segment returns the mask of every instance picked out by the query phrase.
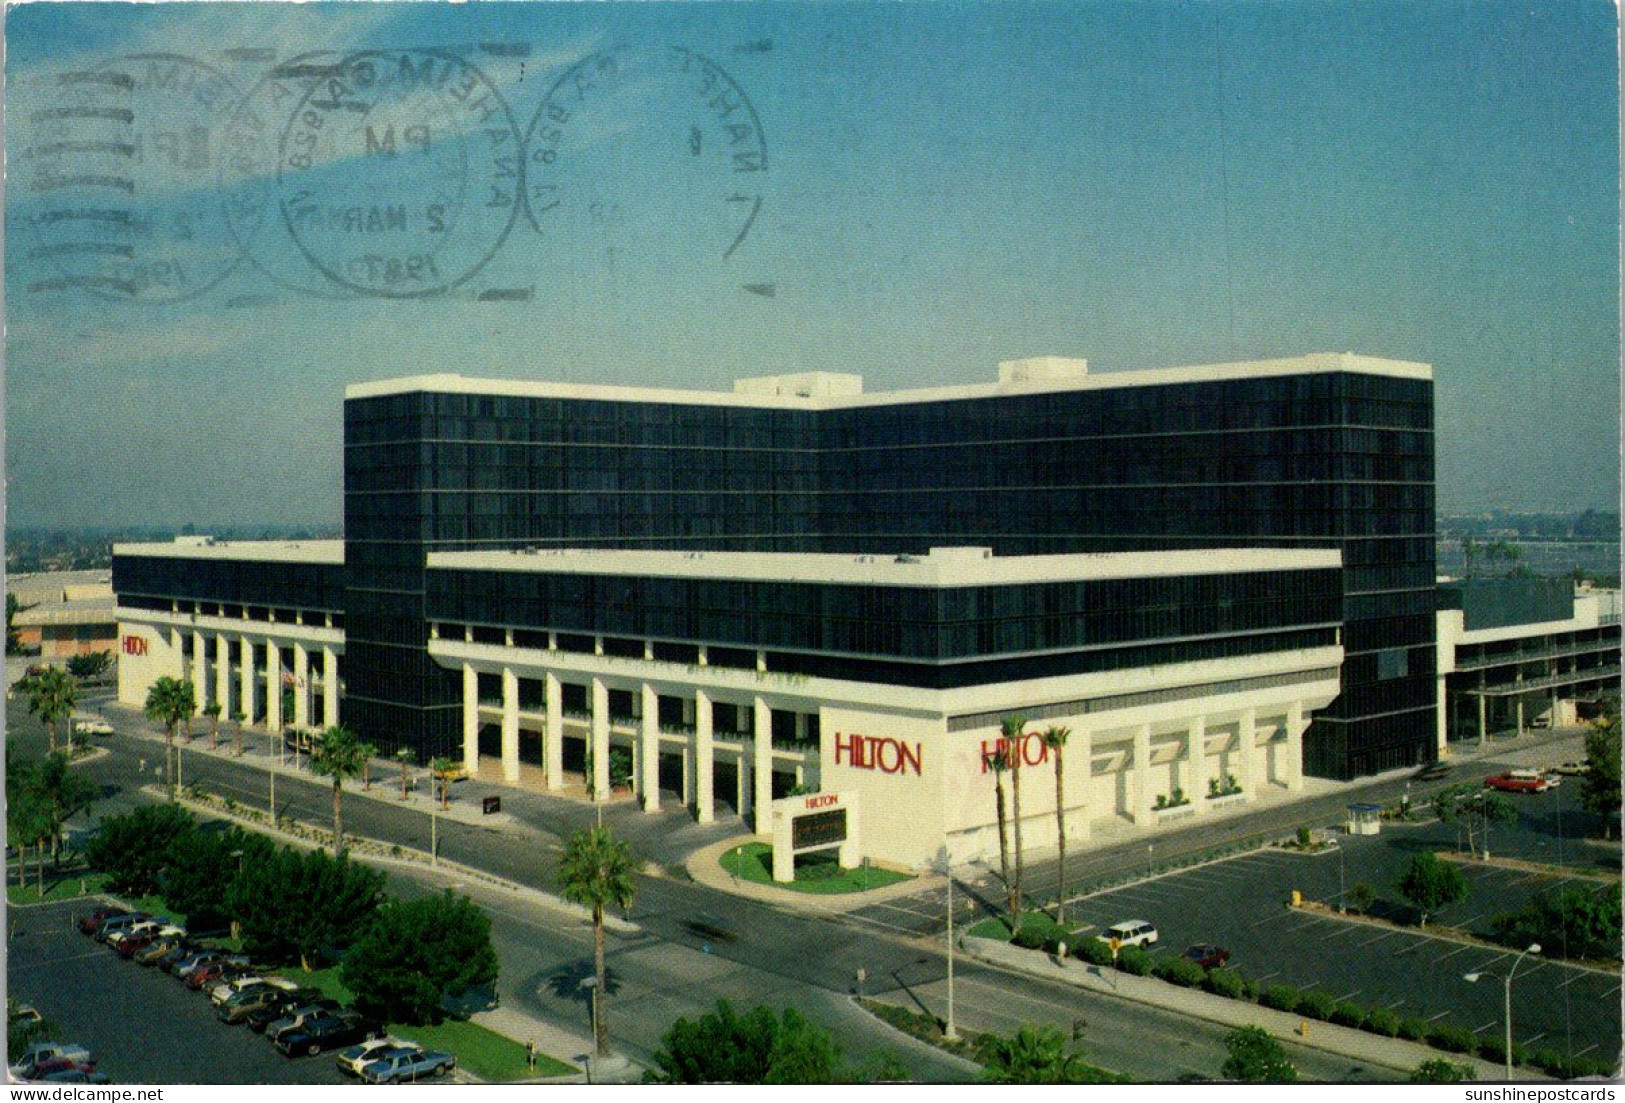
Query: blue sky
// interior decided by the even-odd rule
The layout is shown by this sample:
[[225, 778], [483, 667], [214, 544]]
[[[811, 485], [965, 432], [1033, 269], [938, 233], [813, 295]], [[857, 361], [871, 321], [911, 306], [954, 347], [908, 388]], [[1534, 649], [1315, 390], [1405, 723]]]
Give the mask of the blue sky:
[[[1001, 358], [1082, 355], [1099, 372], [1346, 349], [1435, 365], [1440, 508], [1613, 509], [1619, 499], [1618, 148], [1615, 12], [1607, 3], [740, 3], [726, 4], [27, 4], [7, 9], [6, 464], [11, 524], [337, 524], [341, 513], [340, 407], [345, 383], [422, 372], [727, 389], [736, 376], [805, 370], [858, 371], [870, 390], [989, 380]], [[380, 80], [364, 88], [353, 55], [327, 93], [266, 70], [293, 57], [328, 65], [364, 50]], [[514, 179], [503, 156], [525, 145], [531, 213], [502, 193]], [[435, 275], [391, 282], [383, 261], [433, 257]], [[443, 83], [416, 85], [432, 47]], [[568, 118], [546, 142], [550, 107]], [[394, 231], [364, 231], [399, 210]]]

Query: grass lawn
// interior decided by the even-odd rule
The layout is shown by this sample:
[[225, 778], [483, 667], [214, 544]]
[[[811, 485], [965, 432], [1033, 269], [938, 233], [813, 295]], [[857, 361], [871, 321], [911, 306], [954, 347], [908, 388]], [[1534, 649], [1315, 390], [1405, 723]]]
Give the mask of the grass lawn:
[[[1077, 941], [1077, 928], [1071, 925], [1064, 927], [1058, 926], [1050, 916], [1044, 912], [1030, 910], [1022, 913], [1022, 932], [1032, 938], [1047, 941], [1063, 937], [1070, 945]], [[971, 927], [967, 936], [1011, 942], [1013, 934], [1007, 917], [1000, 916], [983, 920]]]
[[817, 855], [802, 858], [795, 872], [795, 880], [787, 885], [772, 880], [772, 847], [763, 843], [753, 842], [727, 851], [721, 856], [720, 863], [725, 872], [753, 883], [764, 884], [812, 894], [842, 894], [863, 891], [914, 879], [912, 875], [878, 868], [843, 870], [839, 868], [832, 855]]
[[[504, 1082], [530, 1078], [568, 1075], [580, 1070], [538, 1052], [535, 1073], [528, 1071], [523, 1040], [514, 1040], [472, 1022], [449, 1020], [438, 1025], [390, 1025], [390, 1032], [397, 1037], [416, 1042], [426, 1048], [454, 1053], [460, 1066], [487, 1082]], [[291, 967], [280, 970], [281, 975], [302, 985], [318, 988], [328, 997], [347, 1003], [353, 1002], [353, 993], [342, 983], [337, 966], [313, 971]]]
[[[103, 892], [106, 879], [102, 874], [55, 876], [48, 869], [45, 877], [46, 891], [43, 897], [39, 895], [31, 864], [27, 887], [8, 883], [7, 888], [7, 900], [9, 905], [16, 906], [78, 898], [82, 895], [93, 895]], [[87, 890], [82, 894], [80, 890], [82, 879]]]

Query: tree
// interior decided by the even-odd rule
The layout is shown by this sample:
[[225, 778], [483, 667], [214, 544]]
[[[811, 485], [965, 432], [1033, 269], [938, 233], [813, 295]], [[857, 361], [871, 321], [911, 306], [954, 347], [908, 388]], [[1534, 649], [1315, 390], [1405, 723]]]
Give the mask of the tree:
[[458, 896], [448, 890], [441, 896], [383, 903], [368, 928], [347, 953], [342, 970], [342, 980], [355, 994], [358, 1007], [381, 1021], [413, 1023], [439, 1022], [444, 1014], [444, 1001], [479, 986], [493, 984], [498, 976], [498, 962], [491, 936], [490, 918], [466, 896]]
[[379, 748], [375, 743], [363, 741], [358, 744], [362, 762], [362, 768], [361, 773], [364, 791], [370, 791], [370, 769], [372, 760], [379, 754]]
[[46, 841], [51, 837], [52, 827], [48, 805], [37, 781], [38, 767], [36, 763], [16, 757], [8, 746], [6, 760], [6, 828], [8, 841], [18, 847], [22, 874], [21, 883], [26, 886], [26, 861], [21, 859], [22, 851], [29, 845], [35, 846], [39, 889], [39, 895], [44, 896], [44, 858]]
[[209, 747], [211, 751], [217, 750], [219, 721], [223, 708], [219, 702], [210, 702], [201, 710], [210, 720], [210, 740]]
[[111, 664], [112, 654], [110, 650], [95, 651], [69, 657], [67, 664], [68, 673], [79, 679], [93, 679], [105, 673]]
[[1424, 1062], [1411, 1071], [1407, 1081], [1414, 1083], [1453, 1083], [1476, 1079], [1476, 1071], [1469, 1066], [1454, 1063], [1442, 1058], [1435, 1058]]
[[234, 723], [235, 733], [235, 753], [239, 758], [244, 754], [243, 737], [243, 726], [247, 716], [241, 710], [233, 710], [231, 717]]
[[1357, 913], [1362, 914], [1368, 913], [1376, 900], [1376, 894], [1374, 888], [1366, 882], [1358, 882], [1350, 888], [1348, 895], [1348, 903]]
[[1022, 835], [1021, 792], [1020, 781], [1024, 747], [1024, 731], [1027, 721], [1025, 716], [1010, 716], [1001, 720], [1001, 729], [1009, 748], [1012, 796], [1013, 843], [1015, 867], [1015, 882], [1011, 891], [1012, 929], [1019, 933], [1021, 926], [1021, 912], [1024, 899], [1024, 853]]
[[401, 800], [405, 802], [408, 798], [409, 767], [414, 757], [413, 751], [407, 747], [402, 747], [397, 749], [394, 756], [400, 765]]
[[1517, 822], [1518, 810], [1504, 793], [1484, 788], [1474, 782], [1464, 782], [1447, 787], [1436, 794], [1433, 804], [1434, 810], [1441, 821], [1448, 825], [1459, 823], [1466, 829], [1469, 852], [1476, 857], [1479, 853], [1481, 840], [1484, 857], [1488, 857], [1488, 831], [1492, 824]]
[[693, 1021], [680, 1017], [662, 1038], [662, 1047], [653, 1057], [659, 1072], [648, 1077], [661, 1082], [687, 1084], [814, 1084], [834, 1081], [840, 1053], [829, 1034], [789, 1007], [781, 1018], [761, 1005], [741, 1017], [726, 1000], [719, 1000], [714, 1010]]
[[557, 880], [565, 899], [591, 909], [594, 932], [594, 958], [596, 982], [593, 995], [597, 1012], [595, 1016], [596, 1051], [599, 1056], [607, 1056], [610, 1050], [607, 1016], [603, 1003], [606, 981], [604, 915], [609, 905], [627, 909], [636, 891], [634, 876], [635, 863], [628, 843], [614, 837], [608, 828], [601, 826], [576, 832], [569, 841], [558, 869]]
[[1226, 1036], [1225, 1041], [1228, 1056], [1221, 1069], [1221, 1074], [1226, 1080], [1254, 1083], [1294, 1082], [1297, 1078], [1296, 1070], [1281, 1043], [1260, 1026], [1247, 1026], [1236, 1029]]
[[433, 759], [429, 765], [439, 790], [442, 810], [449, 809], [449, 786], [451, 778], [457, 769], [457, 764], [452, 758], [441, 756]]
[[15, 594], [6, 593], [6, 654], [16, 654], [21, 652], [20, 637], [18, 632], [14, 627], [14, 617], [21, 608], [20, 603]]
[[1619, 955], [1621, 928], [1621, 890], [1618, 881], [1608, 885], [1572, 886], [1541, 894], [1518, 911], [1496, 915], [1494, 922], [1497, 941], [1521, 948], [1538, 941], [1547, 955], [1561, 957], [1617, 959]]
[[1053, 725], [1045, 729], [1042, 735], [1044, 744], [1053, 753], [1056, 797], [1057, 836], [1059, 855], [1056, 921], [1057, 925], [1064, 925], [1066, 893], [1066, 844], [1064, 790], [1064, 751], [1071, 733], [1069, 728]]
[[332, 792], [335, 851], [343, 849], [342, 811], [342, 783], [345, 778], [352, 778], [360, 775], [367, 761], [367, 750], [351, 730], [341, 726], [336, 726], [323, 731], [314, 742], [311, 754], [311, 769], [316, 776], [330, 776], [334, 782]]
[[190, 717], [195, 706], [194, 689], [190, 683], [168, 676], [161, 676], [150, 687], [144, 706], [144, 713], [149, 719], [164, 725], [166, 738], [165, 783], [170, 790], [172, 800], [175, 794], [174, 745], [175, 726]]
[[1065, 1039], [1059, 1030], [1052, 1026], [1035, 1027], [1024, 1024], [1009, 1038], [991, 1034], [983, 1035], [976, 1055], [985, 1064], [983, 1079], [991, 1082], [1015, 1084], [1061, 1084], [1087, 1082], [1098, 1079], [1080, 1058], [1067, 1052]]
[[1580, 798], [1583, 808], [1603, 817], [1605, 833], [1611, 839], [1613, 820], [1621, 811], [1621, 726], [1619, 699], [1609, 697], [1605, 702], [1603, 714], [1591, 723], [1585, 735], [1585, 742], [1589, 767], [1582, 779]]
[[157, 893], [162, 888], [160, 879], [174, 841], [182, 835], [195, 830], [196, 822], [191, 813], [175, 804], [141, 806], [128, 813], [102, 818], [100, 831], [86, 847], [86, 857], [90, 864], [107, 874], [109, 891], [139, 896]]
[[[29, 711], [40, 716], [48, 732], [49, 750], [55, 753], [58, 724], [70, 718], [77, 705], [77, 686], [73, 678], [64, 670], [51, 666], [39, 674], [23, 680], [21, 687], [26, 697]], [[67, 749], [71, 755], [72, 739], [70, 730]]]
[[302, 854], [285, 847], [266, 858], [250, 875], [234, 881], [228, 893], [228, 911], [239, 921], [248, 953], [274, 964], [295, 960], [308, 971], [324, 949], [348, 947], [365, 929], [382, 900], [385, 874], [353, 863], [345, 853], [335, 859], [322, 850]]
[[1007, 766], [1007, 760], [1001, 749], [984, 754], [984, 766], [994, 774], [994, 790], [995, 794], [1002, 880], [1006, 887], [1008, 904], [1011, 915], [1011, 931], [1013, 935], [1019, 931], [1019, 902], [1012, 890], [1012, 881], [1010, 876], [1007, 835], [1007, 821], [1003, 782], [1003, 776]]
[[187, 917], [188, 924], [194, 931], [218, 927], [232, 918], [229, 900], [239, 877], [250, 878], [274, 855], [275, 847], [265, 836], [245, 832], [234, 826], [225, 831], [193, 830], [178, 835], [168, 847], [166, 867], [160, 871], [161, 890], [169, 907]]
[[49, 755], [34, 774], [34, 783], [42, 800], [49, 827], [54, 861], [59, 859], [63, 828], [68, 819], [87, 808], [100, 796], [100, 787], [72, 769], [65, 754], [55, 753]]
[[1441, 861], [1432, 851], [1425, 851], [1414, 856], [1396, 886], [1401, 896], [1417, 908], [1420, 914], [1419, 926], [1425, 927], [1429, 915], [1448, 905], [1460, 902], [1466, 898], [1468, 890], [1466, 879], [1454, 865]]

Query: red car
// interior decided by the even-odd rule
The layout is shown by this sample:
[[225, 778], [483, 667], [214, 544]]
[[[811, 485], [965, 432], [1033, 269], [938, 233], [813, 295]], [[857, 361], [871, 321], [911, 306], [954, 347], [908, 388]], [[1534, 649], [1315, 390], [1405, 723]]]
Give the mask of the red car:
[[1484, 783], [1485, 787], [1507, 792], [1524, 793], [1537, 793], [1546, 791], [1550, 786], [1548, 780], [1538, 772], [1525, 770], [1514, 770], [1486, 778]]
[[245, 966], [225, 960], [221, 960], [200, 967], [188, 974], [185, 980], [187, 986], [196, 990], [201, 990], [206, 986], [241, 971]]
[[160, 937], [158, 928], [153, 928], [125, 938], [117, 944], [116, 949], [119, 955], [126, 959], [133, 959], [136, 953], [149, 946]]
[[1229, 950], [1214, 944], [1195, 944], [1186, 948], [1182, 956], [1205, 969], [1213, 969], [1223, 967], [1228, 961], [1231, 955]]
[[127, 914], [127, 910], [123, 908], [112, 906], [98, 908], [87, 914], [78, 917], [77, 922], [78, 929], [85, 935], [95, 935], [102, 923], [111, 918], [122, 915]]

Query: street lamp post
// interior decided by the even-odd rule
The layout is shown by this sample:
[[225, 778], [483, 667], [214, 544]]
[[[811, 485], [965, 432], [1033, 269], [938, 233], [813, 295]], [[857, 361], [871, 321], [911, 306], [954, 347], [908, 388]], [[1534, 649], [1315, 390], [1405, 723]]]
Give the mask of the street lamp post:
[[[1518, 966], [1526, 955], [1541, 953], [1541, 946], [1537, 943], [1531, 943], [1526, 950], [1519, 954], [1511, 967], [1502, 979], [1504, 987], [1504, 1017], [1505, 1023], [1504, 1048], [1506, 1077], [1509, 1082], [1513, 1079], [1512, 1027], [1510, 993], [1512, 981]], [[1482, 977], [1496, 975], [1483, 971], [1464, 974], [1464, 979], [1470, 982], [1476, 982]]]
[[947, 1021], [944, 1036], [947, 1041], [956, 1041], [959, 1037], [955, 1023], [955, 1013], [954, 962], [955, 958], [953, 878], [950, 866], [947, 871], [947, 933], [948, 947], [947, 970]]

